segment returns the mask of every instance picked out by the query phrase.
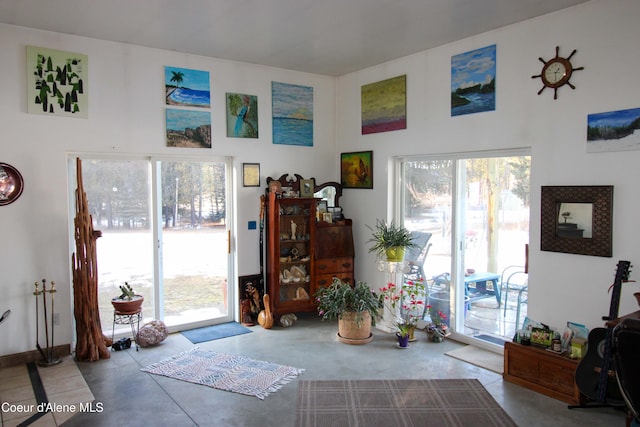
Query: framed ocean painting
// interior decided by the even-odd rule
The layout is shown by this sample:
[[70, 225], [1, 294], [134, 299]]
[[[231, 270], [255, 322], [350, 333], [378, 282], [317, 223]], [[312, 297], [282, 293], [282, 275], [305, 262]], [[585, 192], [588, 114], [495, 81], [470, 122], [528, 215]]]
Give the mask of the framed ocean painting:
[[226, 93], [226, 100], [227, 136], [241, 138], [258, 138], [258, 115], [257, 96], [234, 93]]
[[176, 67], [165, 66], [165, 97], [167, 105], [210, 108], [210, 72]]
[[27, 46], [27, 111], [31, 113], [84, 118], [88, 118], [88, 55], [55, 50], [32, 46]]
[[276, 82], [272, 82], [272, 116], [273, 144], [295, 145], [302, 146], [313, 146], [313, 87], [302, 86]]
[[368, 134], [406, 129], [406, 75], [403, 75], [382, 81], [361, 86], [361, 108], [362, 134]]
[[166, 142], [168, 147], [205, 148], [211, 148], [211, 113], [207, 111], [166, 108]]
[[640, 108], [621, 110], [588, 115], [587, 138], [587, 152], [623, 151], [624, 150], [636, 150], [640, 149]]
[[451, 116], [455, 116], [495, 110], [496, 53], [496, 44], [460, 54], [451, 57]]

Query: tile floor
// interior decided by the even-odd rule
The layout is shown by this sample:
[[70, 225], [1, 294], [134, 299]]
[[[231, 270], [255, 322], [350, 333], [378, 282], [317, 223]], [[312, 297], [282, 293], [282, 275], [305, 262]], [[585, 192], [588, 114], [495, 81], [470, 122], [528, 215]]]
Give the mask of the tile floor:
[[[336, 322], [321, 322], [314, 313], [300, 315], [297, 323], [291, 328], [275, 327], [269, 331], [254, 325], [251, 333], [199, 344], [201, 348], [245, 356], [306, 369], [299, 379], [336, 379], [355, 378], [372, 379], [395, 378], [477, 378], [519, 426], [624, 426], [624, 412], [610, 408], [584, 409], [568, 409], [566, 404], [502, 380], [501, 375], [447, 356], [443, 353], [462, 345], [451, 340], [438, 344], [428, 343], [423, 332], [407, 351], [395, 348], [395, 338], [390, 334], [374, 329], [374, 341], [364, 346], [352, 346], [336, 342]], [[244, 427], [295, 426], [297, 385], [295, 380], [264, 400], [141, 372], [140, 368], [195, 346], [180, 334], [173, 334], [157, 347], [112, 352], [112, 358], [91, 363], [79, 361], [78, 367], [95, 398], [94, 407], [102, 406], [103, 412], [81, 412], [65, 422], [63, 426], [239, 426]], [[18, 392], [25, 392], [27, 381], [24, 366], [0, 371], [0, 391], [2, 400], [17, 401]], [[58, 396], [53, 387], [70, 390], [77, 379], [62, 375], [52, 382], [45, 381], [51, 402]], [[17, 425], [15, 414], [3, 413], [3, 426]], [[46, 423], [33, 425], [59, 425], [63, 420], [54, 414]]]
[[[80, 411], [80, 404], [90, 405], [94, 398], [77, 366], [71, 356], [62, 359], [61, 363], [47, 367], [38, 367], [41, 380], [47, 394], [48, 402], [57, 406], [50, 406], [52, 410], [36, 420], [29, 425], [44, 427], [61, 425]], [[0, 369], [0, 400], [2, 404], [1, 414], [3, 427], [17, 426], [38, 412], [38, 407], [26, 364], [18, 366]]]

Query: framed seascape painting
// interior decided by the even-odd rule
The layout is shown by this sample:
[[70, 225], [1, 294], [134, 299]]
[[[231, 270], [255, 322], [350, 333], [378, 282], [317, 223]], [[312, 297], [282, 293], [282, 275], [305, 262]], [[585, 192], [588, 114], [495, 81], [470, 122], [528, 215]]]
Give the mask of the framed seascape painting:
[[272, 120], [273, 144], [295, 145], [313, 147], [313, 87], [302, 86], [276, 82], [272, 82]]
[[640, 108], [636, 108], [588, 115], [587, 140], [587, 152], [601, 152], [612, 151], [635, 150], [640, 149]]
[[188, 110], [180, 109], [166, 108], [166, 139], [168, 147], [205, 148], [211, 148], [211, 113], [207, 111]]
[[227, 137], [246, 138], [258, 138], [258, 117], [257, 96], [233, 93], [226, 93]]
[[193, 107], [210, 108], [210, 74], [206, 71], [194, 70], [190, 69], [165, 66], [165, 97], [167, 105]]
[[341, 153], [341, 184], [343, 188], [373, 189], [373, 151], [365, 151], [359, 152]]
[[368, 134], [406, 129], [406, 75], [403, 75], [382, 81], [361, 86], [361, 94], [362, 134]]
[[88, 55], [55, 50], [31, 46], [27, 46], [27, 112], [37, 114], [45, 114], [84, 118], [88, 118]]
[[495, 110], [496, 51], [496, 44], [487, 47], [452, 56], [451, 61], [451, 116], [455, 116]]

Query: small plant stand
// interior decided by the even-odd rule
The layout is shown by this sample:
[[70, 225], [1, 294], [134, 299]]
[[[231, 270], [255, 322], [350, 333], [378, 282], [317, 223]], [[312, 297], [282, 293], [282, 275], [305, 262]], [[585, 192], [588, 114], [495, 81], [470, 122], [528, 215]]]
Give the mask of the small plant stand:
[[130, 312], [125, 312], [114, 310], [114, 314], [112, 330], [112, 342], [114, 341], [115, 325], [130, 325], [133, 338], [135, 342], [136, 350], [138, 352], [139, 348], [137, 340], [138, 331], [139, 333], [140, 322], [142, 318], [142, 309], [138, 308], [137, 310]]

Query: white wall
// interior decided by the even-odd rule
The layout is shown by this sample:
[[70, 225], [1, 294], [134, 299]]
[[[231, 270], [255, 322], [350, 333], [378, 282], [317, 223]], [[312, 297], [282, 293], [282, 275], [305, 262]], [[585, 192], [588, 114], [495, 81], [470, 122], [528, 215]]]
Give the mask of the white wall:
[[[354, 218], [354, 234], [356, 242], [356, 279], [367, 281], [375, 288], [384, 279], [375, 267], [373, 255], [367, 254], [369, 231], [364, 224], [374, 225], [376, 218], [391, 218], [387, 203], [392, 194], [387, 178], [390, 159], [397, 155], [447, 153], [526, 147], [530, 147], [532, 155], [529, 303], [529, 316], [552, 325], [563, 327], [567, 320], [584, 323], [589, 327], [602, 326], [601, 316], [609, 314], [610, 296], [606, 289], [613, 282], [617, 260], [623, 259], [639, 265], [640, 228], [637, 224], [636, 212], [640, 207], [637, 184], [640, 177], [640, 151], [586, 153], [586, 127], [588, 114], [640, 107], [637, 71], [640, 67], [640, 26], [640, 2], [633, 0], [598, 0], [340, 77], [338, 81], [338, 142], [340, 152], [374, 150], [374, 190], [345, 189], [342, 203], [348, 216]], [[544, 185], [614, 185], [613, 258], [605, 258], [540, 251], [540, 187]], [[493, 44], [497, 44], [496, 111], [455, 117], [450, 116], [450, 72], [451, 56]], [[407, 74], [407, 130], [361, 136], [360, 123], [360, 89], [362, 85], [397, 76]], [[561, 87], [556, 101], [548, 88], [538, 97], [537, 92], [542, 86], [540, 79], [530, 78], [540, 72], [542, 64], [537, 57], [549, 59], [555, 55], [555, 46], [560, 46], [560, 55], [565, 56], [578, 49], [572, 60], [575, 67], [584, 66], [585, 71], [576, 71], [571, 80], [577, 90]], [[640, 284], [624, 284], [620, 312], [624, 314], [638, 309], [632, 293], [640, 290]]]
[[[60, 312], [61, 326], [56, 329], [56, 344], [70, 343], [74, 334], [71, 299], [71, 250], [69, 237], [67, 153], [176, 154], [201, 158], [232, 155], [236, 174], [236, 218], [238, 265], [236, 276], [259, 273], [258, 230], [248, 230], [248, 222], [259, 220], [259, 196], [264, 188], [242, 187], [241, 165], [244, 161], [261, 163], [261, 181], [266, 187], [266, 176], [278, 177], [285, 173], [298, 173], [307, 178], [314, 177], [320, 182], [336, 179], [337, 169], [335, 134], [335, 79], [327, 77], [72, 36], [0, 24], [0, 62], [2, 70], [3, 90], [0, 99], [0, 162], [10, 163], [22, 173], [25, 183], [23, 195], [14, 203], [0, 208], [0, 313], [10, 308], [13, 312], [0, 326], [0, 356], [35, 349], [35, 303], [33, 295], [33, 282], [44, 278], [57, 281], [56, 312]], [[31, 45], [86, 54], [89, 59], [89, 119], [84, 119], [28, 114], [26, 106], [26, 45]], [[164, 126], [164, 65], [210, 71], [212, 87], [212, 149], [182, 149], [165, 147]], [[314, 147], [302, 147], [271, 144], [271, 84], [272, 80], [314, 87]], [[259, 139], [226, 138], [225, 97], [226, 91], [257, 95], [259, 112]]]
[[[319, 181], [338, 180], [338, 152], [374, 150], [374, 190], [345, 190], [341, 201], [347, 216], [354, 219], [357, 278], [375, 284], [380, 278], [365, 244], [370, 232], [364, 226], [386, 216], [391, 193], [387, 183], [388, 163], [394, 155], [447, 153], [530, 146], [532, 154], [530, 261], [530, 316], [560, 327], [568, 320], [586, 323], [590, 327], [601, 325], [600, 317], [609, 311], [608, 285], [612, 282], [617, 259], [627, 259], [636, 264], [640, 231], [634, 218], [640, 203], [637, 193], [639, 151], [586, 154], [586, 114], [640, 107], [637, 82], [640, 3], [635, 0], [596, 0], [586, 4], [504, 28], [335, 79], [327, 77], [22, 28], [0, 24], [0, 61], [2, 73], [0, 160], [19, 168], [25, 179], [25, 192], [17, 202], [0, 208], [0, 312], [10, 308], [13, 314], [0, 326], [0, 356], [30, 350], [35, 348], [33, 281], [43, 278], [56, 280], [59, 291], [55, 298], [61, 315], [61, 325], [56, 331], [56, 343], [71, 343], [73, 333], [71, 301], [69, 228], [66, 162], [68, 153], [181, 154], [198, 157], [233, 156], [236, 174], [242, 162], [261, 162], [261, 178], [296, 172]], [[613, 259], [539, 251], [540, 193], [541, 185], [615, 185]], [[82, 119], [26, 114], [26, 48], [27, 44], [89, 55], [89, 119]], [[213, 142], [212, 150], [166, 148], [164, 142], [163, 66], [167, 65], [211, 71]], [[497, 44], [497, 111], [450, 118], [450, 56], [492, 44]], [[272, 145], [270, 86], [272, 80], [314, 87], [314, 148]], [[362, 136], [360, 130], [360, 86], [406, 73], [408, 130]], [[262, 188], [243, 188], [238, 179], [236, 216], [238, 263], [237, 275], [258, 273], [258, 231], [247, 229], [247, 221], [258, 220], [258, 199]], [[223, 95], [228, 91], [258, 95], [260, 128], [259, 140], [226, 138]], [[577, 48], [573, 64], [586, 66], [571, 79], [578, 89], [562, 88], [555, 102], [548, 89], [539, 97], [540, 80], [530, 78], [542, 68], [537, 57], [552, 58], [556, 44], [564, 55]], [[630, 283], [624, 287], [620, 313], [637, 309], [632, 293], [640, 290], [640, 285]]]

